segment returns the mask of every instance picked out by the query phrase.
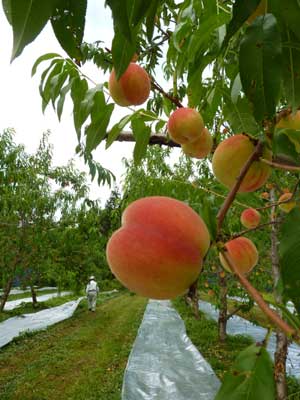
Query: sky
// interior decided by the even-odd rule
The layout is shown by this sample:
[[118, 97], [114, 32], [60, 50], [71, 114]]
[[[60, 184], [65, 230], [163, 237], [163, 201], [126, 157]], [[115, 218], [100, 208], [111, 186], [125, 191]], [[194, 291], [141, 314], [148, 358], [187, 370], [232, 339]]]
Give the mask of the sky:
[[[24, 144], [27, 152], [33, 153], [37, 147], [44, 131], [51, 130], [50, 141], [54, 147], [53, 156], [53, 165], [66, 165], [69, 159], [73, 158], [78, 169], [82, 171], [88, 171], [82, 159], [75, 154], [75, 148], [77, 144], [77, 139], [73, 123], [71, 102], [66, 102], [64, 112], [60, 123], [51, 106], [46, 109], [45, 114], [42, 113], [41, 100], [38, 89], [40, 75], [31, 78], [31, 68], [36, 59], [45, 53], [54, 52], [65, 55], [58, 43], [49, 23], [44, 29], [37, 39], [25, 48], [22, 54], [10, 64], [13, 37], [11, 28], [4, 15], [2, 8], [0, 6], [0, 35], [2, 39], [0, 53], [0, 131], [11, 126], [16, 130], [15, 142]], [[87, 14], [84, 40], [88, 42], [103, 40], [110, 47], [113, 34], [113, 30], [110, 9], [103, 6], [103, 2], [98, 0], [89, 0]], [[94, 158], [115, 174], [119, 183], [124, 170], [122, 161], [123, 157], [131, 158], [134, 143], [125, 143], [115, 142], [108, 150], [104, 150], [104, 144], [100, 145], [94, 153]], [[91, 184], [90, 195], [91, 199], [100, 199], [103, 205], [109, 195], [110, 191], [109, 187], [99, 186], [95, 182]], [[101, 83], [108, 79], [95, 66], [90, 63], [83, 71], [96, 82]], [[113, 116], [112, 124], [116, 122], [129, 111], [116, 106]], [[47, 64], [41, 64], [40, 72], [44, 70]]]

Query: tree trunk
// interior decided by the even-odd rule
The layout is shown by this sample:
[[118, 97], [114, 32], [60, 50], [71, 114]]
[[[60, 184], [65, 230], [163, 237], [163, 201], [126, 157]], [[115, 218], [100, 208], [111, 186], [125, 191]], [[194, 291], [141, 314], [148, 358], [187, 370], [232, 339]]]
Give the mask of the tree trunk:
[[186, 296], [186, 302], [191, 306], [195, 318], [198, 319], [200, 318], [199, 309], [199, 305], [198, 286], [198, 280], [196, 280], [190, 287], [188, 292]]
[[0, 312], [2, 312], [6, 303], [12, 286], [13, 280], [13, 276], [11, 276], [8, 280], [4, 288], [3, 293], [1, 297], [0, 308]]
[[222, 343], [224, 343], [226, 339], [227, 333], [226, 331], [227, 327], [227, 286], [226, 277], [221, 273], [224, 271], [220, 271], [219, 276], [220, 298], [220, 304], [218, 321], [218, 325], [219, 341]]
[[30, 285], [32, 299], [32, 303], [34, 308], [36, 307], [38, 303], [37, 298], [36, 292], [33, 285]]
[[[281, 331], [277, 329], [276, 334], [276, 349], [274, 361], [274, 374], [276, 389], [276, 395], [277, 400], [286, 400], [287, 398], [286, 366], [287, 350], [288, 341], [286, 334]], [[272, 223], [271, 230], [271, 253], [272, 271], [274, 283], [273, 290], [275, 301], [278, 304], [282, 303], [282, 297], [280, 293], [277, 288], [278, 283], [280, 278], [280, 271], [278, 251], [277, 225]], [[271, 212], [271, 221], [274, 221], [276, 217], [276, 207], [272, 207]], [[274, 189], [271, 189], [270, 195], [270, 199], [272, 203], [276, 201]]]

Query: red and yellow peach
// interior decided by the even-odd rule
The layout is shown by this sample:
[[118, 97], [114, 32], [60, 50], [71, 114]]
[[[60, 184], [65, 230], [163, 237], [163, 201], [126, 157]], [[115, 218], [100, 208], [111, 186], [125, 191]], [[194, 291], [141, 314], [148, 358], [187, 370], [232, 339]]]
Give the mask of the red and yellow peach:
[[168, 121], [167, 127], [170, 136], [174, 142], [181, 144], [186, 144], [194, 142], [199, 139], [204, 128], [204, 123], [201, 115], [196, 109], [183, 107], [175, 110], [171, 115]]
[[241, 223], [245, 228], [249, 228], [248, 229], [257, 227], [259, 225], [260, 219], [261, 217], [259, 212], [253, 208], [248, 208], [243, 211], [240, 218], [241, 222]]
[[122, 227], [113, 234], [107, 245], [107, 260], [112, 272], [121, 283], [133, 292], [143, 296], [155, 299], [170, 299], [186, 292], [191, 284], [196, 280], [202, 268], [202, 260], [210, 245], [209, 233], [205, 224], [199, 215], [185, 203], [172, 198], [161, 196], [154, 196], [140, 199], [130, 204], [123, 213], [122, 220]]

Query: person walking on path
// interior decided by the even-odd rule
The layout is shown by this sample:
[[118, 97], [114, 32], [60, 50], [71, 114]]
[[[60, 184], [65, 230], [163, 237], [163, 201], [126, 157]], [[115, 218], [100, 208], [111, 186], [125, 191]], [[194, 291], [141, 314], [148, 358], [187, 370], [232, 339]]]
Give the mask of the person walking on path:
[[86, 292], [88, 303], [88, 308], [89, 310], [94, 312], [96, 307], [96, 304], [97, 296], [99, 292], [99, 288], [94, 276], [89, 277], [89, 281], [86, 287]]

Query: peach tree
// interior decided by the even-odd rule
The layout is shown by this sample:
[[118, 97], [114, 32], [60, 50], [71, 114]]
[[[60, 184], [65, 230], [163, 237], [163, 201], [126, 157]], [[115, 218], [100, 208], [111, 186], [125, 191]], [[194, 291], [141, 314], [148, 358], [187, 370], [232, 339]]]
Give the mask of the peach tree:
[[[31, 1], [3, 0], [3, 8], [12, 27], [14, 40], [12, 59], [20, 55], [25, 46], [35, 39], [49, 20], [66, 57], [52, 52], [41, 56], [33, 65], [32, 74], [36, 73], [41, 64], [48, 63], [41, 75], [40, 91], [43, 110], [51, 103], [61, 119], [66, 96], [70, 97], [73, 104], [74, 127], [78, 140], [77, 151], [89, 166], [92, 178], [97, 177], [99, 183], [111, 183], [112, 175], [95, 160], [93, 152], [102, 141], [108, 149], [114, 141], [135, 141], [133, 154], [136, 165], [141, 162], [149, 145], [162, 145], [181, 148], [188, 156], [201, 159], [207, 156], [221, 191], [226, 190], [226, 198], [215, 215], [213, 206], [206, 220], [211, 235], [209, 251], [219, 253], [222, 264], [229, 269], [270, 320], [279, 335], [283, 334], [290, 339], [300, 343], [298, 311], [300, 302], [299, 288], [300, 276], [299, 226], [300, 218], [298, 191], [300, 166], [299, 153], [300, 60], [299, 39], [300, 6], [297, 0], [282, 1], [276, 0], [181, 1], [107, 0], [105, 4], [111, 11], [114, 33], [112, 43], [83, 43], [87, 0], [47, 0], [41, 5], [37, 0]], [[233, 371], [225, 379], [216, 399], [275, 398], [275, 389], [271, 362], [266, 351], [267, 338], [261, 346], [254, 345], [244, 351], [236, 361]], [[275, 277], [275, 310], [271, 308], [243, 272], [255, 266], [259, 251], [245, 236], [252, 230], [270, 229], [272, 234], [271, 253]], [[253, 218], [244, 215], [245, 226], [252, 226], [236, 237], [223, 221], [231, 216], [230, 211], [241, 198], [248, 209], [260, 189], [266, 204], [261, 212], [272, 211], [270, 221], [253, 226]], [[176, 249], [190, 237], [192, 247], [199, 239], [192, 236], [198, 230], [183, 218], [181, 236], [173, 237], [178, 223], [168, 225], [161, 217], [158, 223], [149, 227], [165, 239], [169, 233], [175, 241], [170, 248]], [[83, 71], [87, 62], [95, 63], [107, 76], [106, 82], [91, 83]], [[148, 217], [146, 210], [139, 213], [139, 203], [135, 203], [124, 217], [125, 224]], [[281, 371], [275, 368], [277, 399], [286, 399], [285, 387], [280, 384]], [[278, 185], [283, 176], [288, 185], [288, 196], [278, 199], [281, 189]], [[110, 121], [118, 114], [119, 106], [128, 108], [128, 113], [114, 124]], [[284, 305], [290, 299], [296, 307], [292, 314]], [[171, 209], [180, 218], [182, 205]], [[170, 254], [158, 241], [160, 254]], [[204, 250], [197, 255], [199, 265], [205, 256]], [[264, 191], [264, 184], [272, 182], [272, 188]], [[284, 215], [279, 212], [280, 205], [289, 212]], [[119, 258], [128, 253], [130, 247], [123, 245], [124, 253]], [[190, 255], [186, 246], [182, 254]], [[207, 182], [207, 190], [215, 184]], [[144, 252], [151, 251], [149, 243]], [[129, 125], [130, 133], [123, 131]], [[195, 215], [195, 225], [200, 220]]]

